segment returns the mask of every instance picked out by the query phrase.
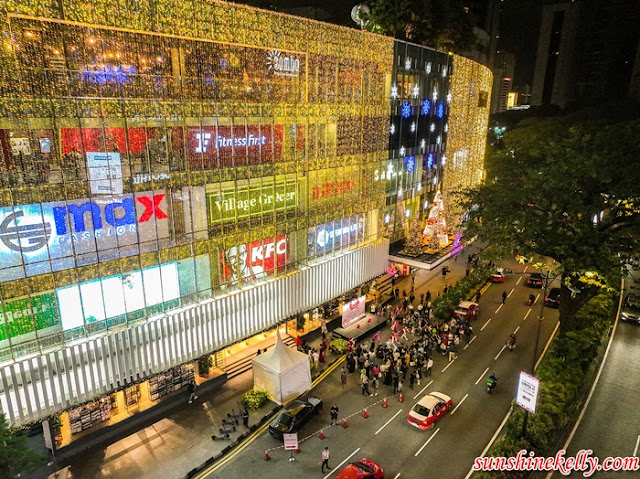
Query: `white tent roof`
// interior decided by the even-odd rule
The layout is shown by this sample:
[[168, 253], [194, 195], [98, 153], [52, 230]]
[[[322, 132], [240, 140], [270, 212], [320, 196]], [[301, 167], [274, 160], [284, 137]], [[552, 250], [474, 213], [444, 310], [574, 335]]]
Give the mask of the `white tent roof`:
[[282, 341], [279, 330], [276, 331], [276, 340], [274, 348], [267, 352], [253, 358], [254, 367], [257, 363], [264, 368], [277, 374], [287, 371], [304, 361], [306, 364], [308, 361], [308, 356], [292, 348], [287, 347]]

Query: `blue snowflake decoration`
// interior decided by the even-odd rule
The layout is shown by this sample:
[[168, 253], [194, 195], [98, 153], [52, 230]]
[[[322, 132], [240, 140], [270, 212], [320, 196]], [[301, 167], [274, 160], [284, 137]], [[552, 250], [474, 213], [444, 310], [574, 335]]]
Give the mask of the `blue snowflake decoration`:
[[422, 114], [426, 116], [429, 115], [429, 114], [431, 110], [431, 103], [428, 99], [424, 99], [422, 103]]
[[406, 119], [410, 117], [412, 113], [412, 108], [409, 102], [407, 101], [406, 101], [402, 103], [401, 110], [401, 114], [402, 118]]
[[445, 107], [443, 102], [441, 101], [437, 104], [436, 113], [437, 118], [443, 118], [443, 117], [445, 113]]
[[429, 153], [426, 158], [426, 166], [428, 169], [433, 167], [435, 158], [433, 153]]
[[415, 156], [408, 156], [406, 157], [405, 158], [405, 166], [407, 173], [412, 173], [415, 169]]

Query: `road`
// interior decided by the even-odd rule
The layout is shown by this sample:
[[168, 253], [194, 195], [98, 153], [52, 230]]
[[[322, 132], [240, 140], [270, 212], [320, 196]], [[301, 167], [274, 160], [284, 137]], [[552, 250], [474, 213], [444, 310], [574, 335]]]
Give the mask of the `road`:
[[[306, 425], [299, 434], [301, 438], [323, 429], [327, 439], [321, 440], [315, 435], [300, 444], [301, 453], [294, 454], [295, 461], [289, 462], [290, 453], [280, 449], [269, 451], [270, 461], [264, 461], [264, 451], [280, 444], [265, 431], [245, 447], [240, 448], [225, 460], [208, 471], [204, 477], [230, 479], [252, 477], [268, 478], [299, 477], [321, 477], [329, 479], [349, 461], [365, 457], [375, 460], [384, 468], [386, 478], [421, 479], [428, 477], [463, 478], [492, 437], [508, 410], [515, 394], [518, 372], [531, 368], [542, 290], [533, 290], [540, 295], [532, 309], [525, 303], [530, 290], [523, 285], [527, 275], [515, 274], [508, 277], [504, 284], [490, 285], [481, 298], [479, 319], [474, 322], [475, 336], [468, 346], [461, 347], [458, 358], [449, 364], [444, 356], [436, 354], [432, 378], [423, 378], [421, 385], [410, 391], [407, 380], [404, 389], [405, 401], [401, 403], [395, 398], [389, 398], [386, 410], [380, 403], [385, 393], [391, 396], [391, 387], [382, 386], [378, 397], [361, 396], [357, 375], [349, 375], [347, 390], [340, 388], [339, 366], [311, 392], [324, 400], [324, 413]], [[453, 409], [429, 431], [421, 431], [407, 424], [406, 413], [422, 395], [432, 391], [440, 391], [453, 397]], [[540, 355], [557, 324], [557, 311], [546, 308], [542, 323], [538, 351]], [[356, 413], [347, 419], [347, 428], [329, 425], [329, 408], [334, 401], [339, 405], [341, 418]], [[321, 451], [326, 445], [331, 451], [331, 471], [322, 475], [320, 471]], [[500, 378], [498, 388], [492, 396], [487, 394], [484, 381], [492, 371]], [[505, 348], [506, 338], [516, 330], [519, 344], [513, 352]], [[505, 304], [501, 304], [503, 290], [510, 294]], [[365, 418], [359, 413], [366, 406], [370, 417]], [[516, 271], [523, 271], [523, 266], [510, 265]]]
[[[594, 456], [602, 460], [609, 456], [638, 456], [640, 440], [640, 414], [638, 410], [638, 382], [640, 378], [640, 326], [620, 321], [617, 325], [603, 368], [583, 417], [567, 449], [567, 456], [571, 456], [583, 449], [591, 449]], [[595, 473], [596, 478], [625, 478], [638, 477], [638, 472], [602, 472]], [[630, 282], [626, 287], [633, 287], [636, 293], [638, 283]], [[565, 476], [555, 472], [552, 477], [558, 479]], [[582, 477], [582, 473], [576, 472], [569, 477]]]

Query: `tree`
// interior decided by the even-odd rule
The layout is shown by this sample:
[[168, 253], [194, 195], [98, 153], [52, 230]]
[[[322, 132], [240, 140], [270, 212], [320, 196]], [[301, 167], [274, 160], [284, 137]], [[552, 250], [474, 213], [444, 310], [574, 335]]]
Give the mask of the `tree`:
[[513, 130], [504, 135], [504, 148], [494, 152], [487, 160], [487, 181], [463, 195], [463, 206], [470, 211], [468, 223], [470, 237], [476, 234], [506, 254], [520, 253], [551, 258], [560, 264], [556, 269], [562, 280], [560, 303], [561, 335], [576, 328], [576, 312], [603, 287], [607, 287], [614, 277], [619, 278], [620, 266], [638, 261], [640, 213], [640, 183], [638, 179], [638, 157], [640, 150], [640, 113], [637, 108], [609, 108], [605, 110], [588, 110], [557, 118], [531, 118], [523, 121]]
[[396, 38], [421, 44], [441, 50], [461, 53], [471, 50], [476, 42], [476, 38], [473, 32], [473, 17], [466, 12], [461, 1], [457, 0], [372, 0], [367, 2], [372, 12], [366, 17], [369, 21], [367, 28], [372, 31], [392, 36]]
[[2, 471], [1, 477], [12, 478], [18, 477], [18, 475], [33, 471], [44, 464], [44, 458], [31, 448], [27, 438], [21, 431], [11, 428], [4, 415], [0, 413], [0, 471]]
[[404, 253], [411, 256], [417, 256], [422, 253], [423, 239], [422, 229], [420, 224], [419, 215], [415, 213], [406, 241], [404, 249]]

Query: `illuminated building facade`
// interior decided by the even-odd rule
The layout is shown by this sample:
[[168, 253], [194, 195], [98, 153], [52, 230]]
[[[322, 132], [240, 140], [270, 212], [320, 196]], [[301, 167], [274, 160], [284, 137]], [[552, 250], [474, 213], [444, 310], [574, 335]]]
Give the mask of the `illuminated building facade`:
[[[387, 166], [410, 168], [406, 155], [389, 158], [390, 112], [403, 116], [392, 94], [395, 40], [366, 32], [216, 1], [61, 0], [53, 5], [25, 1], [0, 4], [2, 43], [0, 62], [0, 409], [13, 425], [24, 425], [92, 401], [106, 418], [115, 391], [123, 392], [127, 406], [142, 394], [136, 385], [144, 383], [148, 402], [160, 400], [160, 381], [171, 371], [176, 387], [187, 384], [195, 361], [337, 297], [386, 271], [389, 229], [384, 220]], [[425, 49], [421, 60], [430, 61], [435, 74], [444, 65], [446, 73], [424, 84], [419, 96], [433, 100], [431, 115], [444, 145], [446, 127], [448, 83], [455, 57]], [[425, 185], [424, 154], [413, 134], [414, 165], [408, 187]], [[437, 145], [435, 132], [429, 132], [428, 148]], [[71, 430], [82, 425], [70, 415]]]

